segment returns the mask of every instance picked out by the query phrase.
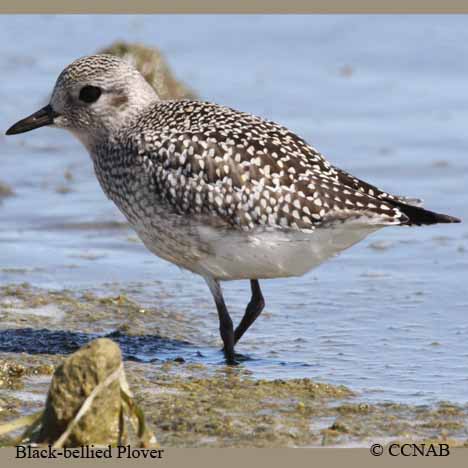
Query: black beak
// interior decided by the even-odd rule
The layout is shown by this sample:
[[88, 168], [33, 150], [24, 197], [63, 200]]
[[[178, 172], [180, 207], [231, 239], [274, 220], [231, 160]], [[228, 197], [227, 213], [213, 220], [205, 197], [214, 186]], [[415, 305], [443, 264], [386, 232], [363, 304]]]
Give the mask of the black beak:
[[6, 131], [6, 135], [12, 135], [27, 132], [37, 128], [53, 124], [54, 120], [59, 114], [54, 111], [50, 105], [48, 105], [43, 108], [29, 116], [19, 121], [12, 126]]

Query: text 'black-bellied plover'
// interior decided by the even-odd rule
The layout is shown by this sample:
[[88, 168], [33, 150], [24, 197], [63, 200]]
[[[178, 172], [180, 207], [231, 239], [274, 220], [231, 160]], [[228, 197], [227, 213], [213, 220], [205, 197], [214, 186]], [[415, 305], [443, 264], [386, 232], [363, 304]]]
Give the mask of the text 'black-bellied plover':
[[[206, 280], [216, 303], [226, 360], [235, 361], [234, 346], [261, 313], [265, 303], [258, 280], [301, 275], [384, 226], [395, 225], [424, 225], [459, 222], [456, 218], [422, 209], [418, 200], [389, 194], [331, 165], [318, 151], [285, 127], [249, 114], [211, 103], [192, 101], [161, 101], [139, 72], [126, 62], [111, 55], [95, 55], [78, 59], [66, 68], [58, 77], [49, 105], [12, 126], [6, 133], [12, 135], [47, 125], [68, 129], [84, 144], [91, 156], [97, 177], [105, 193], [117, 205], [149, 250], [160, 257], [201, 276]], [[250, 279], [252, 296], [241, 321], [235, 329], [224, 301], [220, 281]]]

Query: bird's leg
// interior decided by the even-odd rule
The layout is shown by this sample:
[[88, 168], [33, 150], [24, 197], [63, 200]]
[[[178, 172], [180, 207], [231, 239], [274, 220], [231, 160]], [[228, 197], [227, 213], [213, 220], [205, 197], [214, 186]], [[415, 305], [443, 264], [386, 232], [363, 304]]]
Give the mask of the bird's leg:
[[247, 307], [244, 315], [241, 321], [235, 330], [234, 337], [234, 344], [237, 343], [246, 331], [253, 323], [258, 317], [262, 311], [265, 305], [265, 303], [260, 287], [258, 280], [251, 280], [251, 290], [252, 294], [251, 299]]
[[219, 281], [212, 278], [205, 278], [212, 294], [217, 308], [219, 318], [220, 332], [224, 345], [224, 352], [228, 363], [235, 363], [234, 344], [235, 344], [233, 323], [226, 306], [224, 300], [221, 288]]

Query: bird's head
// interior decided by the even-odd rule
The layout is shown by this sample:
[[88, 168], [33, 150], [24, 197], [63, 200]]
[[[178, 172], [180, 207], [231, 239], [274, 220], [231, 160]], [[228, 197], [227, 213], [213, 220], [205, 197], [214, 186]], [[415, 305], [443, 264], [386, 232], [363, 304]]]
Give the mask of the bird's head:
[[44, 126], [53, 126], [67, 129], [80, 139], [88, 148], [95, 142], [107, 137], [114, 131], [127, 124], [141, 112], [144, 108], [159, 99], [152, 87], [148, 84], [142, 75], [129, 63], [111, 55], [93, 55], [78, 59], [65, 68], [59, 76], [57, 80], [48, 105], [10, 127], [6, 134], [11, 135], [25, 132]]

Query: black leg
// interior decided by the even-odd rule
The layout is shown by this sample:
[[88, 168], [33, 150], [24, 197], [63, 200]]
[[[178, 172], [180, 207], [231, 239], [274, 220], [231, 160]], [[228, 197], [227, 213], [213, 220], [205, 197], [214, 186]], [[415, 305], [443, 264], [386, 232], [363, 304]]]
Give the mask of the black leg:
[[235, 345], [233, 323], [224, 301], [220, 284], [217, 280], [210, 278], [205, 278], [214, 298], [218, 313], [220, 328], [220, 332], [224, 345], [224, 352], [228, 363], [235, 363], [234, 354], [234, 343]]
[[253, 323], [258, 317], [262, 311], [265, 305], [265, 303], [260, 287], [258, 280], [250, 280], [252, 294], [251, 299], [247, 307], [244, 315], [241, 321], [235, 330], [234, 337], [234, 344], [237, 343], [246, 331]]

